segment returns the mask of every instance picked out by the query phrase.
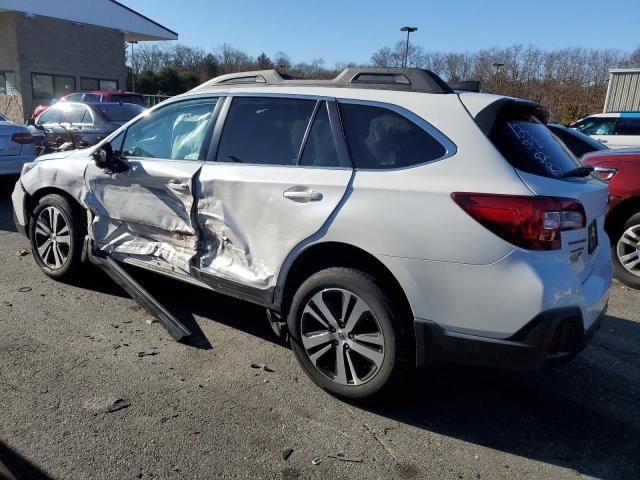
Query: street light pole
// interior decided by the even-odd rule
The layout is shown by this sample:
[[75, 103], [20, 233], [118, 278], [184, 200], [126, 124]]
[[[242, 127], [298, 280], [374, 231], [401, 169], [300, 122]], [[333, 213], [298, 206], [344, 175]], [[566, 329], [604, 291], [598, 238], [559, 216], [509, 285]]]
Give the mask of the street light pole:
[[499, 76], [500, 68], [504, 66], [505, 64], [500, 62], [496, 62], [492, 64], [496, 69], [496, 88], [497, 90], [500, 86], [500, 80]]
[[416, 27], [405, 26], [400, 29], [400, 31], [407, 32], [407, 34], [405, 48], [402, 65], [403, 69], [407, 67], [408, 60], [409, 40], [410, 33], [417, 31], [419, 29]]

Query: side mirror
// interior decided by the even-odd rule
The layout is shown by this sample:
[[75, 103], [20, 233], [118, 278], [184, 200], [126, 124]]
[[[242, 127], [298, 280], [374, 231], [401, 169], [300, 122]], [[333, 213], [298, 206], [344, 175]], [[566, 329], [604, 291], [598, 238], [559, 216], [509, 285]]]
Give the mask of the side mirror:
[[113, 158], [113, 151], [111, 145], [107, 142], [99, 148], [93, 152], [92, 156], [97, 167], [105, 169], [109, 167], [112, 162]]
[[104, 169], [112, 173], [121, 173], [127, 171], [129, 168], [127, 164], [121, 160], [119, 152], [114, 152], [111, 144], [107, 142], [93, 152], [92, 157], [97, 167]]

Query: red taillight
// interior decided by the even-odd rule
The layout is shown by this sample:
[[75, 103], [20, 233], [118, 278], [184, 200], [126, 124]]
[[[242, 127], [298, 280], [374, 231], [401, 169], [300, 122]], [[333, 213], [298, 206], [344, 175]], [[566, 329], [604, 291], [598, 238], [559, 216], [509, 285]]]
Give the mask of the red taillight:
[[453, 200], [473, 218], [485, 227], [508, 242], [523, 248], [533, 250], [556, 250], [561, 248], [561, 231], [578, 229], [586, 227], [586, 216], [582, 204], [576, 200], [563, 198], [550, 197], [522, 196], [476, 193], [457, 192], [452, 194]]
[[21, 132], [19, 133], [14, 133], [11, 137], [11, 141], [18, 144], [30, 144], [35, 142], [31, 133], [25, 132]]

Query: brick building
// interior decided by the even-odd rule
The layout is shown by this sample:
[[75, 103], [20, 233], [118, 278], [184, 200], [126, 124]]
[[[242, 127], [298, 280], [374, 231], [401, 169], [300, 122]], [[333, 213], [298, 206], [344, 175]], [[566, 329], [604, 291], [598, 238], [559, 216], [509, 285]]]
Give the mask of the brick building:
[[0, 112], [15, 122], [22, 123], [29, 117], [33, 109], [37, 105], [79, 90], [126, 90], [125, 42], [177, 40], [178, 34], [114, 0], [0, 0]]

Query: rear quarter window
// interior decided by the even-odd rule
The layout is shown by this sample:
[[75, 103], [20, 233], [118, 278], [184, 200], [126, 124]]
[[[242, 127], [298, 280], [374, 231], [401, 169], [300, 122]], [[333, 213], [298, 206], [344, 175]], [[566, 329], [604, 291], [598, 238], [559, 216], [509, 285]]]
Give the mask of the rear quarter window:
[[535, 116], [527, 114], [520, 114], [514, 117], [498, 118], [490, 135], [490, 139], [508, 162], [515, 168], [522, 171], [546, 177], [557, 178], [582, 165], [577, 159], [559, 139], [553, 135], [549, 129], [539, 120]]
[[409, 167], [441, 158], [447, 153], [445, 147], [425, 130], [407, 118], [387, 108], [376, 106], [358, 104], [340, 103], [340, 112], [346, 139], [352, 159], [356, 168], [365, 169], [389, 169]]

